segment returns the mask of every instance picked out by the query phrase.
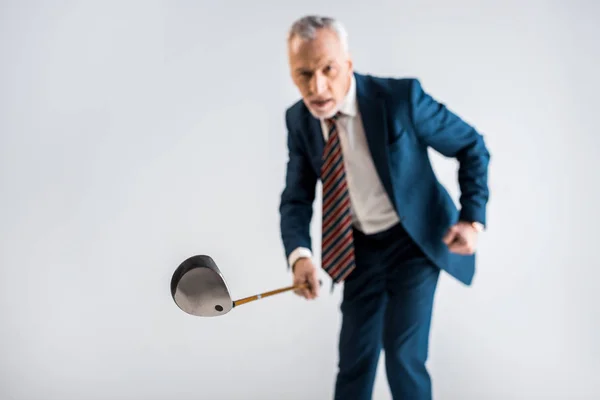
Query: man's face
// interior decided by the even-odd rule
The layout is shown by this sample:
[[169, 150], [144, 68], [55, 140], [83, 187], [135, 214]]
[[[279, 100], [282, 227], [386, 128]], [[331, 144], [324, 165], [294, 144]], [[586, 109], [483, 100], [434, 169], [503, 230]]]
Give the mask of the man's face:
[[315, 39], [310, 41], [304, 41], [295, 36], [288, 45], [289, 62], [293, 81], [301, 93], [304, 102], [312, 114], [317, 118], [325, 118], [332, 117], [337, 111], [349, 88], [352, 74], [352, 61], [345, 51], [335, 32], [328, 29], [320, 29]]

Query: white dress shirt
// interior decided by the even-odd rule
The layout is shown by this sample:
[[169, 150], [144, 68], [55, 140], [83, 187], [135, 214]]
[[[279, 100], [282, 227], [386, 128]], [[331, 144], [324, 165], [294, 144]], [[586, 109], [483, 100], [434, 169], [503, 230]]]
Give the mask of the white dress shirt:
[[[361, 118], [356, 97], [356, 83], [353, 75], [352, 77], [351, 86], [340, 107], [341, 116], [337, 119], [337, 125], [344, 162], [346, 177], [351, 203], [351, 209], [353, 220], [353, 225], [359, 230], [366, 234], [370, 234], [385, 230], [399, 222], [399, 218], [384, 188], [378, 175], [369, 150], [364, 129]], [[289, 265], [293, 266], [300, 257], [313, 257], [310, 249], [300, 247], [294, 250], [289, 257]], [[322, 119], [321, 126], [325, 142], [328, 140], [328, 130], [326, 124]]]

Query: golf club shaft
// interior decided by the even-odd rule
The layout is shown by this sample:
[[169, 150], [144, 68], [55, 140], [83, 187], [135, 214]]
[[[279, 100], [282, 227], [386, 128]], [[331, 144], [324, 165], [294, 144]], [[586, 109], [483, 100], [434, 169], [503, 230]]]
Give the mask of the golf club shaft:
[[[260, 299], [266, 297], [274, 295], [293, 290], [300, 289], [309, 288], [311, 284], [307, 283], [302, 283], [304, 284], [295, 285], [282, 288], [252, 296], [237, 300], [233, 302], [234, 307], [240, 305]], [[319, 285], [322, 286], [322, 281], [319, 279]]]
[[248, 297], [244, 298], [234, 301], [234, 307], [237, 306], [266, 297], [282, 293], [293, 290], [306, 288], [309, 285], [306, 283], [304, 284], [290, 286], [278, 289], [263, 293]]

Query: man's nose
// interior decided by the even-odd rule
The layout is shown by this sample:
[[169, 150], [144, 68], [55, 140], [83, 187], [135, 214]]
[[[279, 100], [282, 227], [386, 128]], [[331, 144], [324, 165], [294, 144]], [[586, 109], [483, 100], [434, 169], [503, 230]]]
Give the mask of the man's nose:
[[321, 74], [314, 74], [311, 80], [311, 93], [315, 95], [318, 95], [324, 92], [327, 86], [326, 78]]

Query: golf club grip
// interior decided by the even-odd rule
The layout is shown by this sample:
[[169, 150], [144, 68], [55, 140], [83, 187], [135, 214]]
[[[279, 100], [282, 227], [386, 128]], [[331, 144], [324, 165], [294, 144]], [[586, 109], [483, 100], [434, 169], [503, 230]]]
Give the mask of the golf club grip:
[[[263, 293], [248, 297], [237, 300], [233, 302], [234, 307], [267, 297], [286, 292], [293, 290], [305, 288], [308, 286], [308, 282], [303, 284], [290, 286], [278, 289]], [[322, 286], [322, 281], [319, 279], [319, 285]]]

